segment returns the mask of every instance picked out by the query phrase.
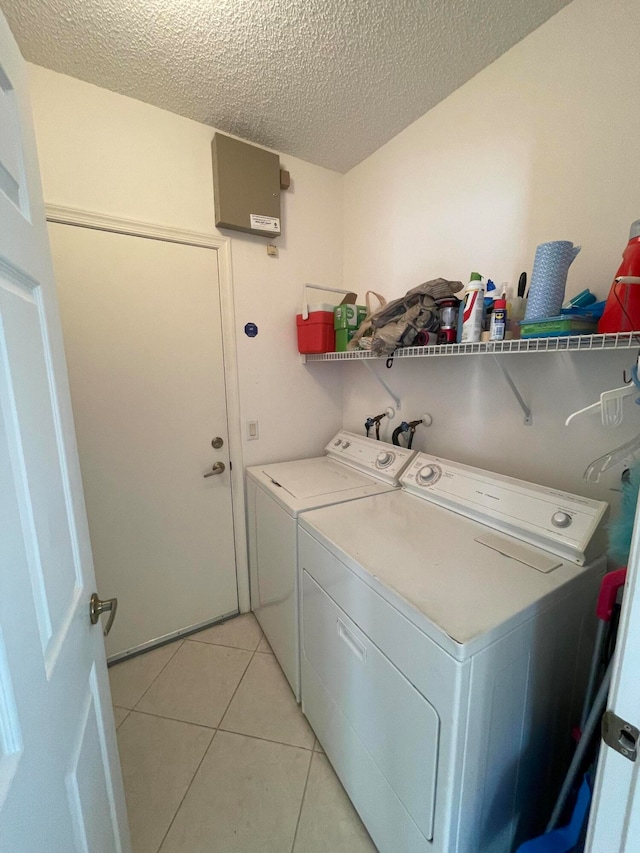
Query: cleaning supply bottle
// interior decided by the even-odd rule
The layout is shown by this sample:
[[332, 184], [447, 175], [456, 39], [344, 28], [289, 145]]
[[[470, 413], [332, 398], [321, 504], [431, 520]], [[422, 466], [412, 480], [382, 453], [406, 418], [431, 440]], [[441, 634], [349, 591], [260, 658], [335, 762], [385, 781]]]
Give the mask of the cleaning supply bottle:
[[482, 282], [482, 276], [476, 272], [471, 272], [470, 281], [465, 290], [465, 296], [463, 314], [463, 322], [461, 342], [464, 343], [476, 342], [480, 340], [482, 330], [483, 310], [484, 286]]
[[482, 331], [490, 331], [491, 315], [494, 305], [494, 300], [498, 298], [499, 294], [495, 284], [491, 279], [487, 279], [484, 295], [483, 306], [484, 315], [483, 316]]
[[526, 309], [526, 300], [524, 297], [513, 295], [511, 288], [508, 292], [507, 309], [507, 328], [512, 334], [513, 339], [520, 339], [520, 321], [524, 320]]
[[506, 308], [507, 304], [506, 299], [495, 299], [491, 316], [490, 340], [495, 341], [502, 341], [505, 337], [507, 314]]
[[456, 332], [457, 332], [456, 338], [456, 342], [459, 343], [462, 341], [462, 337], [464, 314], [464, 309], [465, 303], [463, 298], [459, 304], [457, 326]]

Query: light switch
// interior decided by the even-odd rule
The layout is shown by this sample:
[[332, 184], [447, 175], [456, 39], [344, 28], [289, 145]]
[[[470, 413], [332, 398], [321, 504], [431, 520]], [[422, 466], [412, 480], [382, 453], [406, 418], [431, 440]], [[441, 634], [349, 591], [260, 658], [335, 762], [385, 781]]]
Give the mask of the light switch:
[[257, 440], [259, 437], [258, 420], [248, 420], [247, 423], [247, 440]]

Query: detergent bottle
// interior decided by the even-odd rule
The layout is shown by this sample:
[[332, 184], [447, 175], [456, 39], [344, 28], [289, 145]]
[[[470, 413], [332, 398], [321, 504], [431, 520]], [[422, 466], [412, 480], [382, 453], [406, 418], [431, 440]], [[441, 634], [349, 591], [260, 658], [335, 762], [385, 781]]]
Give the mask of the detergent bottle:
[[631, 224], [629, 241], [623, 253], [623, 261], [616, 274], [608, 296], [603, 314], [598, 324], [598, 334], [640, 330], [640, 218]]
[[463, 314], [463, 321], [461, 342], [464, 343], [476, 342], [480, 340], [482, 330], [484, 286], [482, 282], [482, 278], [480, 274], [476, 272], [471, 272], [470, 281], [465, 290], [465, 296]]

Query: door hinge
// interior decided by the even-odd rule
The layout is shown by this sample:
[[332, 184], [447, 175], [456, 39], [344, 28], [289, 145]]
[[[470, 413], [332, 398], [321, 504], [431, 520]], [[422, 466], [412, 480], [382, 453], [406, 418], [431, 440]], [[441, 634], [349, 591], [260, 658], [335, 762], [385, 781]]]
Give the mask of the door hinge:
[[636, 760], [638, 739], [640, 734], [639, 729], [619, 717], [612, 710], [607, 710], [603, 715], [601, 728], [602, 736], [605, 744], [633, 762]]

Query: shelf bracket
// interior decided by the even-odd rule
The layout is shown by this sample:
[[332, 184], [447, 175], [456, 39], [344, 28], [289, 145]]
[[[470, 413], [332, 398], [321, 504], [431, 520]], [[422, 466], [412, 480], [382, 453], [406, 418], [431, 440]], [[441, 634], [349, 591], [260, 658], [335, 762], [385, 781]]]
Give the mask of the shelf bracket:
[[401, 408], [401, 402], [399, 397], [395, 395], [388, 385], [372, 367], [367, 360], [362, 360], [361, 362], [369, 371], [387, 393], [394, 402], [397, 410]]
[[531, 426], [533, 422], [531, 410], [526, 404], [523, 398], [508, 371], [497, 357], [492, 354], [492, 358], [501, 371], [505, 379], [524, 414], [524, 425]]

